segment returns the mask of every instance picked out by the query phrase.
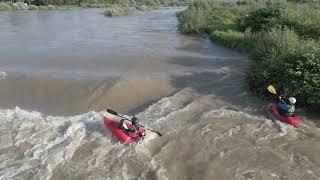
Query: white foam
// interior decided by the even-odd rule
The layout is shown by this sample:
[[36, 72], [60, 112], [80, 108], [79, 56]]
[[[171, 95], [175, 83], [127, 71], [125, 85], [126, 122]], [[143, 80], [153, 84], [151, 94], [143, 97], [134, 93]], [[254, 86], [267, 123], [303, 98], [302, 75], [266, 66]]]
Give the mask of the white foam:
[[[90, 136], [91, 131], [98, 130], [92, 123], [95, 122], [101, 122], [101, 127], [104, 129], [102, 118], [106, 116], [112, 119], [117, 119], [118, 117], [104, 111], [100, 112], [90, 112], [74, 116], [65, 117], [47, 116], [35, 111], [27, 111], [17, 107], [14, 109], [0, 110], [1, 129], [4, 133], [0, 132], [1, 144], [0, 150], [4, 150], [4, 148], [11, 148], [24, 153], [18, 158], [8, 152], [0, 157], [0, 179], [18, 179], [29, 173], [34, 172], [35, 174], [34, 178], [41, 179], [50, 179], [57, 168], [64, 164], [72, 163], [74, 155], [81, 147], [84, 144], [96, 141], [97, 135]], [[123, 167], [123, 174], [117, 174], [124, 179], [130, 179], [134, 178], [126, 170], [126, 158], [134, 156], [140, 153], [147, 156], [151, 161], [153, 157], [148, 156], [147, 150], [144, 146], [153, 139], [158, 138], [157, 134], [151, 132], [147, 132], [145, 139], [131, 146], [127, 146], [117, 142], [112, 138], [108, 138], [109, 133], [103, 131], [101, 132], [94, 132], [100, 135], [99, 143], [103, 143], [109, 147], [102, 146], [97, 147], [93, 151], [88, 164], [88, 169], [106, 168], [106, 170], [111, 169], [115, 162]], [[151, 164], [147, 164], [148, 167], [157, 172], [157, 176], [161, 179], [165, 179], [166, 171], [159, 161], [153, 160]], [[13, 135], [12, 138], [8, 138], [8, 133]], [[2, 141], [3, 137], [8, 141]]]
[[6, 79], [7, 75], [7, 73], [3, 71], [0, 71], [0, 80], [5, 79]]
[[[0, 168], [0, 179], [7, 179], [10, 177], [14, 179], [19, 178], [20, 174], [26, 171], [32, 172], [36, 171], [38, 172], [36, 176], [40, 179], [45, 179], [51, 176], [53, 169], [60, 163], [69, 159], [71, 159], [74, 153], [79, 147], [87, 132], [85, 124], [97, 118], [97, 120], [101, 120], [102, 117], [99, 113], [91, 112], [75, 116], [65, 117], [61, 117], [43, 116], [40, 112], [22, 110], [18, 107], [14, 108], [16, 109], [0, 110], [0, 119], [6, 131], [11, 134], [16, 134], [13, 138], [8, 140], [6, 148], [7, 147], [18, 149], [22, 149], [24, 152], [22, 159], [11, 158], [8, 154], [7, 156], [2, 156], [3, 161], [0, 162], [0, 167], [7, 167], [8, 164], [16, 164], [21, 161], [21, 166], [17, 165], [16, 167], [6, 168], [5, 173]], [[1, 134], [1, 139], [7, 135], [5, 134]], [[24, 144], [28, 144], [27, 148]], [[6, 126], [3, 124], [9, 124]]]
[[268, 121], [268, 119], [264, 118], [265, 117], [253, 115], [246, 112], [240, 111], [231, 110], [227, 109], [224, 107], [221, 108], [212, 110], [208, 112], [203, 115], [204, 118], [213, 118], [230, 117], [232, 118], [243, 117], [247, 119], [252, 119], [264, 121]]
[[193, 90], [189, 88], [186, 88], [181, 90], [173, 95], [169, 97], [165, 97], [153, 104], [149, 106], [146, 110], [142, 112], [137, 115], [140, 119], [147, 120], [149, 121], [144, 123], [152, 123], [159, 120], [163, 119], [170, 114], [174, 112], [178, 111], [183, 108], [184, 108], [184, 104], [190, 100], [194, 95], [193, 94]]

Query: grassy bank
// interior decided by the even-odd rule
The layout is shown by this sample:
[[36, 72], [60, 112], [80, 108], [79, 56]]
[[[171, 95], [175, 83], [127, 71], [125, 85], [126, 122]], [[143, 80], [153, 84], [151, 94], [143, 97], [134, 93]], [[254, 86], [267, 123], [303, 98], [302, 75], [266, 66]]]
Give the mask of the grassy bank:
[[113, 17], [114, 16], [125, 16], [133, 14], [136, 9], [134, 7], [118, 5], [112, 5], [105, 11], [104, 15], [107, 16]]
[[52, 5], [43, 6], [29, 5], [24, 4], [26, 3], [19, 2], [15, 3], [7, 2], [0, 2], [0, 11], [14, 11], [31, 10], [61, 10], [72, 9], [77, 8], [77, 6], [69, 5], [58, 6]]
[[27, 10], [58, 10], [63, 9], [86, 8], [108, 8], [108, 11], [106, 11], [105, 15], [110, 16], [115, 16], [128, 15], [137, 10], [140, 11], [144, 11], [157, 9], [161, 7], [172, 6], [184, 6], [190, 4], [191, 0], [93, 0], [70, 0], [66, 1], [56, 0], [30, 0], [24, 1], [28, 3], [18, 2], [14, 3], [0, 0], [0, 11], [4, 11]]
[[0, 11], [4, 11], [19, 10], [28, 10], [28, 6], [21, 2], [16, 3], [6, 2], [0, 2]]
[[249, 71], [247, 75], [247, 81], [251, 90], [258, 95], [267, 95], [266, 88], [268, 84], [273, 84], [291, 95], [296, 96], [300, 104], [308, 105], [309, 107], [320, 108], [320, 12], [319, 4], [312, 2], [303, 3], [299, 2], [273, 1], [243, 1], [236, 3], [219, 3], [204, 1], [196, 1], [186, 10], [178, 14], [180, 25], [180, 30], [185, 33], [190, 33], [208, 36], [213, 41], [234, 49], [251, 54], [252, 59]]
[[105, 16], [124, 16], [129, 15], [135, 12], [136, 11], [146, 11], [158, 9], [161, 7], [172, 6], [181, 6], [185, 5], [190, 4], [191, 0], [115, 0], [110, 4], [105, 12]]

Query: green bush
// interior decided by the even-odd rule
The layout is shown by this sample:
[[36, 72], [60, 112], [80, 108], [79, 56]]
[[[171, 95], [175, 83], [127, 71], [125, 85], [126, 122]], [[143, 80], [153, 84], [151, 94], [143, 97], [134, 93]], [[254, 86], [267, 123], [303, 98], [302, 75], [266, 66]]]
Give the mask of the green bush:
[[136, 8], [130, 7], [117, 5], [113, 5], [113, 6], [106, 10], [104, 14], [106, 16], [111, 16], [109, 17], [118, 16], [126, 16], [134, 13], [135, 9]]
[[14, 10], [28, 10], [28, 6], [24, 3], [22, 2], [18, 2], [14, 4]]
[[243, 31], [249, 28], [251, 32], [269, 31], [271, 29], [282, 26], [282, 24], [279, 20], [281, 15], [281, 12], [279, 8], [263, 8], [252, 12], [244, 18], [243, 22], [244, 23], [240, 25], [240, 28], [241, 26]]
[[10, 2], [0, 2], [0, 11], [15, 10], [28, 10], [28, 6], [25, 3], [21, 2], [14, 3]]
[[38, 6], [33, 5], [29, 5], [28, 8], [30, 10], [39, 10]]
[[140, 11], [145, 11], [149, 10], [148, 7], [149, 6], [141, 5], [136, 5], [135, 8]]
[[291, 5], [289, 6], [285, 9], [284, 10], [282, 14], [281, 20], [283, 23], [283, 25], [295, 30], [296, 33], [305, 38], [310, 38], [319, 39], [320, 37], [320, 9], [316, 9], [315, 7], [308, 4], [304, 4], [300, 5], [301, 4], [297, 5]]
[[320, 10], [308, 4], [287, 4], [287, 6], [270, 6], [266, 6], [262, 8], [258, 9], [252, 11], [244, 17], [240, 19], [239, 24], [240, 30], [244, 31], [249, 28], [252, 32], [268, 31], [274, 28], [285, 28], [287, 27], [294, 30], [300, 37], [318, 39], [320, 38]]
[[309, 104], [320, 104], [320, 46], [316, 46], [315, 44], [311, 43], [301, 44], [300, 48], [296, 48], [291, 52], [282, 57], [282, 63], [284, 71], [284, 75], [282, 79], [279, 79], [280, 83], [282, 81], [288, 80], [288, 84], [285, 84], [286, 89], [294, 95], [300, 97], [302, 102]]
[[225, 7], [220, 4], [204, 1], [194, 2], [192, 6], [186, 10], [178, 13], [178, 18], [180, 23], [179, 28], [182, 32], [186, 33], [190, 33], [201, 34], [205, 33], [209, 34], [213, 31], [232, 30], [238, 30], [238, 24], [239, 18], [242, 12], [242, 9], [230, 8]]
[[48, 5], [48, 10], [54, 10], [58, 8], [53, 5]]
[[301, 103], [315, 105], [320, 104], [320, 48], [319, 44], [309, 41], [300, 40], [298, 36], [293, 31], [287, 30], [274, 30], [268, 34], [264, 34], [254, 46], [256, 51], [258, 52], [252, 62], [250, 70], [247, 77], [250, 89], [262, 95], [265, 91], [265, 87], [269, 84], [274, 84], [279, 87], [283, 87], [291, 95], [296, 96]]
[[267, 85], [272, 84], [283, 89], [291, 95], [296, 96], [301, 104], [311, 105], [313, 107], [320, 107], [320, 46], [318, 40], [320, 36], [320, 10], [315, 6], [308, 4], [287, 3], [281, 1], [253, 0], [240, 3], [216, 3], [205, 1], [195, 1], [188, 9], [177, 14], [180, 24], [180, 30], [185, 33], [193, 33], [201, 35], [207, 35], [212, 40], [228, 47], [249, 53], [252, 58], [247, 76], [247, 81], [250, 89], [258, 94], [267, 94], [266, 89]]
[[7, 3], [4, 2], [0, 2], [0, 11], [5, 11], [12, 10], [11, 6]]

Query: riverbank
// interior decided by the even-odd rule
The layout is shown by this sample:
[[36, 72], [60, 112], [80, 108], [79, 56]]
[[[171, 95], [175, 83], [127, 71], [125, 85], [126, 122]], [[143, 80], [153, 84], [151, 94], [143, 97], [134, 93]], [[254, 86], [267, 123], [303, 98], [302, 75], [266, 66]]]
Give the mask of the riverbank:
[[107, 9], [104, 13], [105, 16], [113, 17], [114, 16], [127, 16], [132, 14], [137, 11], [146, 11], [155, 10], [160, 8], [160, 6], [154, 5], [155, 6], [140, 5], [132, 6], [128, 5], [114, 4], [107, 8]]
[[112, 4], [107, 7], [107, 9], [104, 14], [106, 16], [112, 17], [113, 16], [127, 16], [132, 14], [136, 11], [147, 11], [159, 9], [162, 7], [182, 6], [186, 6], [192, 2], [188, 0], [183, 0], [173, 1], [175, 0], [168, 1], [154, 0], [144, 1], [140, 0], [136, 1], [130, 1], [126, 0], [128, 1], [119, 1]]
[[316, 3], [305, 3], [283, 2], [279, 3], [242, 1], [237, 3], [219, 3], [204, 1], [196, 1], [186, 10], [178, 14], [180, 25], [180, 30], [185, 33], [197, 34], [207, 36], [213, 41], [233, 49], [250, 54], [252, 58], [251, 64], [247, 76], [247, 82], [250, 89], [256, 94], [260, 96], [268, 96], [266, 88], [269, 84], [273, 84], [280, 89], [280, 92], [289, 94], [298, 98], [299, 105], [303, 104], [314, 109], [320, 108], [320, 45], [319, 41], [320, 35], [320, 6]]
[[15, 11], [32, 10], [66, 10], [71, 9], [80, 8], [80, 7], [73, 5], [63, 5], [59, 6], [55, 5], [48, 5], [44, 6], [44, 5], [39, 6], [33, 5], [28, 5], [25, 3], [19, 2], [15, 3], [7, 2], [0, 2], [0, 11]]
[[80, 8], [108, 8], [104, 14], [107, 16], [122, 16], [129, 15], [136, 11], [146, 11], [158, 9], [161, 7], [173, 7], [184, 6], [188, 5], [192, 1], [188, 0], [151, 0], [147, 1], [139, 0], [135, 1], [123, 0], [117, 0], [113, 1], [109, 0], [104, 1], [94, 2], [81, 1], [71, 2], [64, 4], [58, 1], [52, 1], [48, 2], [42, 1], [37, 2], [38, 5], [31, 4], [31, 2], [27, 4], [28, 3], [19, 2], [15, 3], [9, 2], [0, 2], [0, 11], [10, 11], [33, 10], [66, 10]]

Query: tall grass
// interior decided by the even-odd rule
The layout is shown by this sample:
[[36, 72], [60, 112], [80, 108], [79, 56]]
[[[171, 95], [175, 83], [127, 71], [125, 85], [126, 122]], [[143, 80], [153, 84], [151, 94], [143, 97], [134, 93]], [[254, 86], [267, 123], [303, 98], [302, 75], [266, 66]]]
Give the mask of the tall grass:
[[228, 31], [213, 31], [210, 35], [209, 33], [209, 38], [213, 41], [217, 42], [227, 47], [238, 50], [242, 52], [249, 52], [251, 49], [252, 44], [250, 42], [250, 36], [247, 35], [247, 33], [231, 30], [226, 30]]

